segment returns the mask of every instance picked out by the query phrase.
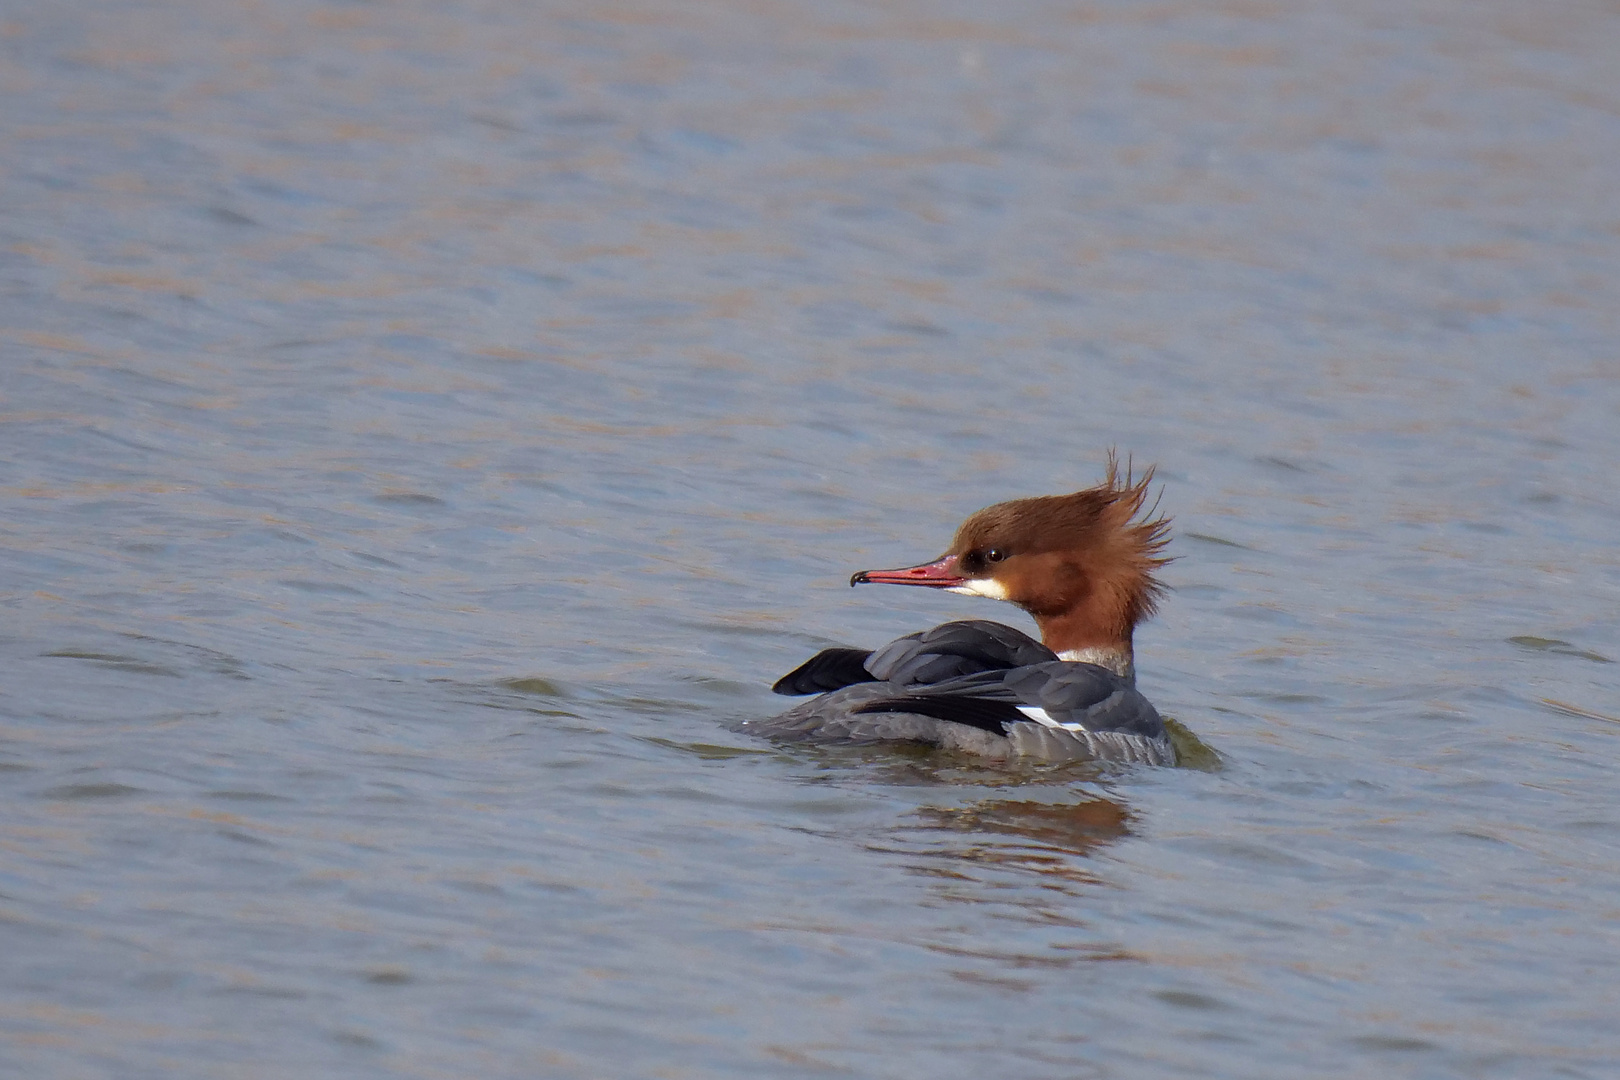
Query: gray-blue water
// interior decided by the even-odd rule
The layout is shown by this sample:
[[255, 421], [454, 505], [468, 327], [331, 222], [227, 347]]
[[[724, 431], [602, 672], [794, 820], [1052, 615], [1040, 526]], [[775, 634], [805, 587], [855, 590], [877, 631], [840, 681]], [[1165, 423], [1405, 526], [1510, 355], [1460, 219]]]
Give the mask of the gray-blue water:
[[[0, 2], [0, 1073], [31, 1078], [972, 1078], [1611, 1077], [1620, 1073], [1620, 553], [1620, 7], [1586, 2], [888, 2]], [[936, 556], [963, 515], [991, 501], [1094, 484], [1110, 445], [1160, 467], [1176, 591], [1136, 639], [1143, 690], [1219, 756], [1219, 769], [1004, 770], [930, 752], [772, 747], [729, 731], [786, 703], [764, 688], [824, 644], [872, 645], [951, 617], [1026, 618], [990, 601], [845, 586], [850, 571]]]

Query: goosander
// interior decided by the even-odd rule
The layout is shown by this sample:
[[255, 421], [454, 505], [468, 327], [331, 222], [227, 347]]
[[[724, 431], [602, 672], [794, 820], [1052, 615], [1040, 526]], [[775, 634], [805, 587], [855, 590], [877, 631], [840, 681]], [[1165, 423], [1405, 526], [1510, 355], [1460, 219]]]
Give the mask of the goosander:
[[1102, 484], [1066, 495], [1022, 499], [989, 506], [965, 519], [946, 554], [931, 562], [892, 570], [860, 571], [850, 583], [918, 586], [1012, 602], [1035, 617], [1041, 642], [1009, 626], [982, 620], [953, 621], [897, 639], [874, 651], [835, 647], [821, 652], [774, 684], [773, 691], [787, 695], [820, 694], [774, 718], [746, 722], [742, 728], [770, 737], [859, 743], [916, 742], [1002, 759], [1021, 757], [1050, 762], [1096, 760], [1175, 765], [1176, 753], [1161, 717], [1136, 687], [1132, 637], [1135, 625], [1152, 614], [1164, 587], [1154, 574], [1166, 563], [1169, 519], [1143, 510], [1153, 469], [1134, 482], [1111, 453]]

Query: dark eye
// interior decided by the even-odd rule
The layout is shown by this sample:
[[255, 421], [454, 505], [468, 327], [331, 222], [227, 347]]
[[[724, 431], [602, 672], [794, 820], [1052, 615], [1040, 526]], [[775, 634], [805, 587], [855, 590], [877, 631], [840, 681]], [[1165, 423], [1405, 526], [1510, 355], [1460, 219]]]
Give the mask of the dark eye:
[[992, 548], [984, 551], [984, 558], [987, 562], [994, 563], [1000, 562], [1006, 557], [1006, 553], [1002, 549], [996, 548]]

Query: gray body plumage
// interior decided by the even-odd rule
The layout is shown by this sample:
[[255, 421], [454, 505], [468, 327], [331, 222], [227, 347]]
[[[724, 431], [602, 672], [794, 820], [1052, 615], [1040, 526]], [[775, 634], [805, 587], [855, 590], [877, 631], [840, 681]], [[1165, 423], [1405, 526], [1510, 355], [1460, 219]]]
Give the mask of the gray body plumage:
[[1174, 765], [1177, 757], [1158, 713], [1135, 688], [1133, 679], [1094, 664], [1061, 660], [1041, 643], [1001, 623], [976, 620], [947, 623], [897, 640], [865, 656], [854, 650], [826, 650], [776, 684], [778, 693], [828, 691], [775, 717], [744, 723], [743, 730], [778, 739], [855, 743], [916, 742], [1002, 760], [1021, 758], [1049, 762], [1088, 760]]

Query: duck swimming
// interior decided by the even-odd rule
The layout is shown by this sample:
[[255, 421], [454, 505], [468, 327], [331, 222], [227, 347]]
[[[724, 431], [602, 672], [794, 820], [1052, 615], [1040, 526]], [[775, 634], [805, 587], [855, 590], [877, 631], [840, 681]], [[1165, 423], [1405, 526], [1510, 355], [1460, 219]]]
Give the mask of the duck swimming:
[[1009, 626], [983, 620], [952, 621], [898, 639], [872, 651], [839, 647], [822, 651], [776, 683], [772, 690], [784, 695], [819, 695], [773, 718], [746, 722], [743, 729], [775, 738], [857, 743], [911, 742], [964, 751], [999, 760], [1022, 758], [1051, 762], [1094, 760], [1174, 765], [1177, 756], [1160, 715], [1135, 686], [1133, 628], [1153, 614], [1164, 587], [1155, 574], [1167, 561], [1169, 519], [1144, 510], [1153, 469], [1135, 481], [1111, 453], [1103, 483], [1071, 494], [1021, 499], [993, 505], [966, 518], [944, 556], [917, 566], [857, 572], [850, 584], [890, 584], [939, 589], [1014, 603], [1032, 615], [1042, 636], [1040, 642]]

